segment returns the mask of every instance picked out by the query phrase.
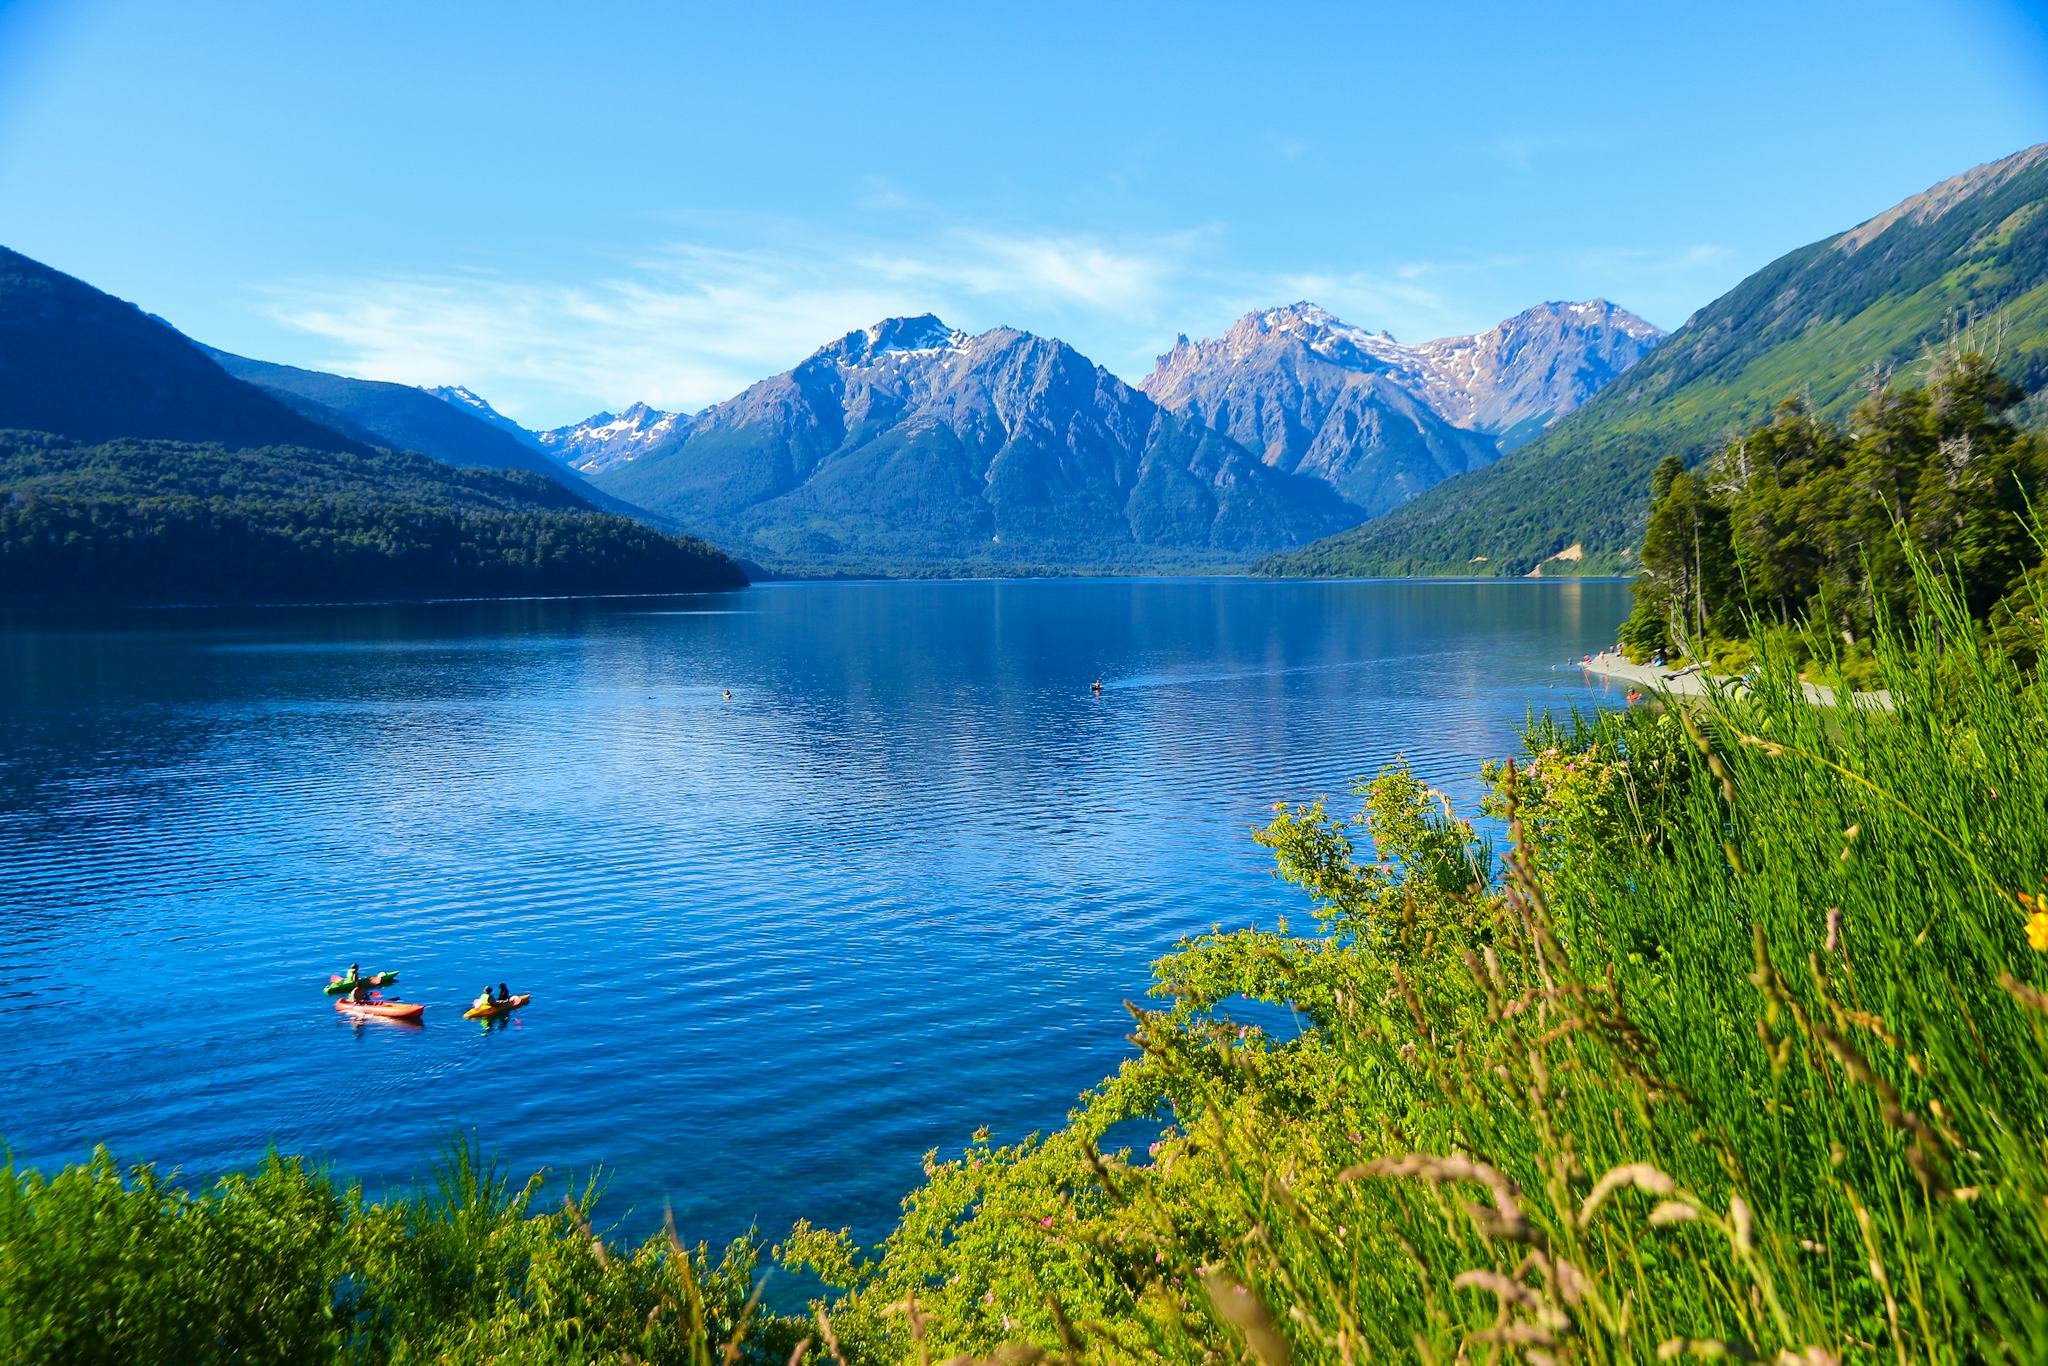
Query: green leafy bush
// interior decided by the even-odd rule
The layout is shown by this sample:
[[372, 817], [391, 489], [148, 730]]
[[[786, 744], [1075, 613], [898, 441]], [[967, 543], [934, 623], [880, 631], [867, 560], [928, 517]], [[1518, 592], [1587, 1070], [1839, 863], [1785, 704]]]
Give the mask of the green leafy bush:
[[124, 1171], [104, 1152], [47, 1180], [9, 1165], [0, 1174], [0, 1361], [49, 1363], [349, 1362], [353, 1363], [785, 1360], [792, 1338], [786, 1326], [753, 1323], [754, 1246], [737, 1242], [717, 1261], [667, 1235], [624, 1249], [598, 1238], [588, 1219], [595, 1192], [587, 1189], [552, 1212], [532, 1210], [539, 1179], [517, 1190], [471, 1147], [451, 1146], [433, 1183], [413, 1200], [379, 1204], [292, 1159], [272, 1156], [257, 1170], [193, 1192], [145, 1167]]

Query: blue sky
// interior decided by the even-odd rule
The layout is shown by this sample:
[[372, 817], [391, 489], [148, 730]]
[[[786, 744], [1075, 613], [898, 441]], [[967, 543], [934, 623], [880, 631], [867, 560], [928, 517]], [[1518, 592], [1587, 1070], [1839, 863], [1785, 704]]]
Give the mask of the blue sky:
[[1247, 309], [1304, 297], [1409, 341], [1477, 329], [1542, 299], [1608, 296], [1667, 327], [1782, 252], [1846, 227], [1950, 174], [2048, 138], [2048, 23], [2039, 4], [1966, 0], [1947, 3], [1224, 5], [913, 5], [327, 4], [0, 0], [0, 241], [144, 305], [206, 342], [266, 358], [415, 383], [466, 382], [520, 420], [548, 426], [639, 399], [693, 409], [792, 364], [824, 341], [886, 315], [930, 310], [972, 331], [1002, 323], [1060, 336], [1133, 381], [1179, 332], [1213, 336]]

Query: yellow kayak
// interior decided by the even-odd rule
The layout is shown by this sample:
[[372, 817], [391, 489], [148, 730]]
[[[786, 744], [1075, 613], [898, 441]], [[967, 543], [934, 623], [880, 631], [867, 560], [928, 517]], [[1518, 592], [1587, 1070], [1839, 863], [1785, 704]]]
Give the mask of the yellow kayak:
[[473, 1019], [486, 1019], [507, 1014], [522, 1007], [530, 1001], [530, 994], [511, 995], [503, 1001], [494, 1001], [488, 1006], [474, 1005], [464, 1013], [464, 1018]]

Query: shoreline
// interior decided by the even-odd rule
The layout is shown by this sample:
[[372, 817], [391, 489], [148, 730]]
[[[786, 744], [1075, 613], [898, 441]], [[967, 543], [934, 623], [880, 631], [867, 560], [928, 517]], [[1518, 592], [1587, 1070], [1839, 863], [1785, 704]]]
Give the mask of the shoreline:
[[[1726, 676], [1710, 675], [1698, 664], [1679, 669], [1632, 663], [1619, 652], [1607, 650], [1582, 659], [1576, 666], [1588, 673], [1632, 683], [1642, 688], [1645, 693], [1660, 693], [1676, 697], [1708, 697], [1716, 686], [1743, 692], [1749, 691], [1740, 680]], [[1890, 710], [1893, 704], [1887, 690], [1853, 693], [1849, 704], [1854, 707]], [[1830, 707], [1838, 705], [1834, 688], [1803, 681], [1799, 683], [1809, 703]]]

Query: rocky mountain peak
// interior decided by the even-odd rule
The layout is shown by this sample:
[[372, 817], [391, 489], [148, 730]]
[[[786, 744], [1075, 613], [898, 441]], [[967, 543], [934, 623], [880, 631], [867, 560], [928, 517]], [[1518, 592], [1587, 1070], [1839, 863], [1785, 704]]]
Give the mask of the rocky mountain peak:
[[1481, 333], [1404, 346], [1388, 330], [1365, 330], [1306, 300], [1247, 313], [1214, 341], [1179, 338], [1140, 387], [1164, 407], [1198, 417], [1284, 469], [1314, 472], [1368, 511], [1381, 512], [1447, 476], [1480, 467], [1575, 407], [1646, 352], [1663, 334], [1654, 326], [1605, 300], [1542, 303]]
[[1455, 424], [1494, 434], [1507, 449], [1532, 437], [1581, 404], [1650, 351], [1665, 335], [1661, 329], [1606, 299], [1550, 301], [1528, 309], [1478, 334], [1438, 339], [1415, 348], [1423, 390], [1440, 413]]
[[[1372, 331], [1349, 324], [1318, 305], [1304, 300], [1280, 307], [1246, 313], [1221, 338], [1221, 355], [1235, 363], [1257, 351], [1278, 345], [1297, 344], [1313, 352], [1352, 365], [1399, 362], [1405, 350], [1387, 330]], [[1198, 343], [1196, 349], [1215, 344]]]
[[689, 415], [661, 410], [643, 402], [636, 402], [620, 413], [602, 411], [580, 422], [536, 434], [541, 447], [570, 467], [589, 476], [633, 460], [679, 434], [691, 422]]
[[912, 316], [889, 318], [852, 332], [821, 349], [815, 357], [844, 365], [862, 365], [893, 355], [919, 356], [964, 349], [970, 339], [968, 334], [948, 326], [934, 314], [927, 313]]

